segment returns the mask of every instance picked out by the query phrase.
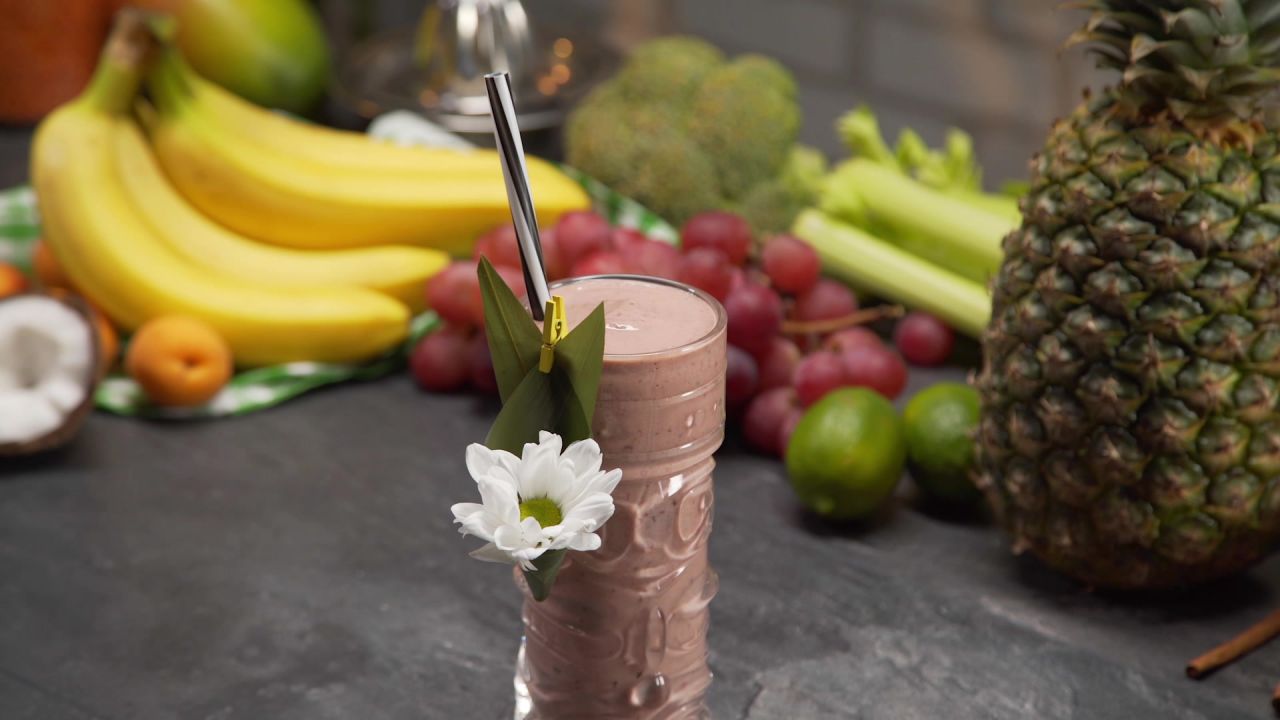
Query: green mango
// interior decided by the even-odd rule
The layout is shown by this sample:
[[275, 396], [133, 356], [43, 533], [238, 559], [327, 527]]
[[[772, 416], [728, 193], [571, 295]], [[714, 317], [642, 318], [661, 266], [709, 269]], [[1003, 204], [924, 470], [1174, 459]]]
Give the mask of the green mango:
[[202, 76], [259, 105], [303, 115], [315, 107], [328, 85], [331, 65], [330, 51], [318, 14], [307, 0], [135, 0], [134, 4], [170, 13], [177, 21], [177, 42], [186, 59]]

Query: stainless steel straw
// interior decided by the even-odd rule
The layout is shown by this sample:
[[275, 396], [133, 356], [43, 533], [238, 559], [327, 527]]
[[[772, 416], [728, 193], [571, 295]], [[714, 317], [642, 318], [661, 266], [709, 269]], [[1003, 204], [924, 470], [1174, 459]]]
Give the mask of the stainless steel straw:
[[543, 320], [545, 306], [550, 297], [544, 267], [536, 217], [510, 84], [510, 76], [506, 71], [484, 75], [494, 123], [494, 134], [502, 165], [513, 223], [517, 235], [525, 283], [532, 316], [537, 321]]

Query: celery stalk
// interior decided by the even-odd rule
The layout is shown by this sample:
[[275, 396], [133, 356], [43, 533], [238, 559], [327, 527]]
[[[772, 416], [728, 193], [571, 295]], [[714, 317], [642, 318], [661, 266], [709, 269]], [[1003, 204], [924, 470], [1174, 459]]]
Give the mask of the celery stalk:
[[854, 159], [842, 164], [829, 179], [824, 189], [824, 193], [857, 196], [873, 221], [915, 239], [912, 250], [929, 260], [976, 279], [990, 277], [998, 271], [1002, 257], [1001, 241], [1018, 224], [1012, 219], [988, 212], [964, 200], [932, 189], [894, 170], [863, 159]]
[[857, 228], [829, 217], [818, 210], [809, 209], [801, 213], [793, 227], [793, 233], [813, 246], [820, 256], [825, 271], [858, 288], [912, 308], [928, 311], [942, 318], [960, 332], [977, 338], [989, 322], [991, 309], [990, 295], [982, 285], [932, 264]]

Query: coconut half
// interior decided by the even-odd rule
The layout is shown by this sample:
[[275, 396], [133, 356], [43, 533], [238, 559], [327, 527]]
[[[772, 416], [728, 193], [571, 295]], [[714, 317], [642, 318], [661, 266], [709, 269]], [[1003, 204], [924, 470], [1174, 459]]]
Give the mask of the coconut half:
[[0, 456], [24, 455], [50, 449], [69, 441], [75, 434], [90, 410], [98, 379], [98, 336], [88, 309], [79, 300], [65, 300], [38, 294], [23, 294], [0, 300]]

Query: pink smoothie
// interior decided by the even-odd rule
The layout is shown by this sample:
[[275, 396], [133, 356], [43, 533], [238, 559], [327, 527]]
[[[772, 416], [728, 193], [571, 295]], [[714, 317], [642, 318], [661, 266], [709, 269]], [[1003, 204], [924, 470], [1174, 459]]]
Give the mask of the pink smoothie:
[[569, 553], [550, 597], [540, 604], [527, 597], [524, 606], [526, 641], [522, 671], [534, 705], [529, 717], [544, 720], [673, 719], [707, 717], [704, 696], [711, 678], [707, 665], [708, 606], [718, 582], [707, 561], [707, 541], [712, 524], [714, 452], [723, 440], [726, 348], [724, 312], [711, 297], [665, 281], [616, 278], [595, 278], [565, 283], [552, 290], [564, 298], [571, 325], [604, 302], [606, 322], [605, 359], [593, 428], [608, 467], [622, 468], [624, 477], [614, 495], [616, 512], [602, 529], [603, 548], [593, 553]]

